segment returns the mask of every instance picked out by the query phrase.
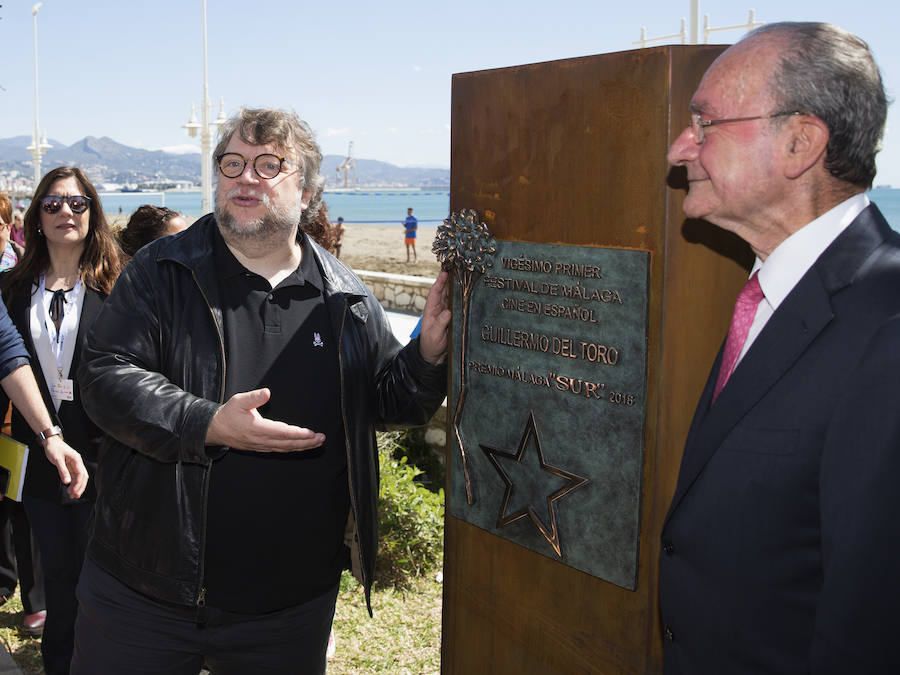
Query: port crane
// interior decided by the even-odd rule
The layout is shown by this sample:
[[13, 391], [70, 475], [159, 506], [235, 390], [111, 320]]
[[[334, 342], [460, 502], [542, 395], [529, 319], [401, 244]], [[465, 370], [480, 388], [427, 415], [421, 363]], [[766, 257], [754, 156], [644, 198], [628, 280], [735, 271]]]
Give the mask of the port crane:
[[343, 171], [343, 187], [346, 188], [350, 187], [350, 177], [352, 173], [352, 186], [355, 187], [357, 179], [355, 169], [355, 163], [352, 155], [353, 141], [350, 141], [349, 144], [347, 156], [336, 168], [336, 176], [337, 182], [340, 186], [341, 178], [340, 176]]

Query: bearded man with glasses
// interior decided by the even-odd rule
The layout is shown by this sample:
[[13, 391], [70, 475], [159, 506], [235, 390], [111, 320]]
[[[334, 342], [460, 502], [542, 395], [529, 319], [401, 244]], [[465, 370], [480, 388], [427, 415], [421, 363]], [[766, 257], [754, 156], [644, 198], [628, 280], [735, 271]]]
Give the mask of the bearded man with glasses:
[[378, 460], [374, 434], [375, 424], [424, 424], [446, 396], [447, 275], [440, 276], [427, 299], [421, 337], [401, 349], [379, 304], [355, 274], [312, 241], [302, 230], [321, 207], [320, 151], [308, 126], [292, 113], [275, 110], [244, 110], [225, 124], [214, 156], [218, 175], [214, 211], [183, 232], [147, 245], [128, 265], [90, 335], [81, 373], [85, 406], [109, 438], [99, 469], [95, 526], [82, 578], [73, 673], [197, 673], [203, 661], [216, 673], [322, 673], [341, 571], [349, 566], [360, 579], [369, 601], [377, 544]]
[[897, 521], [900, 510], [900, 238], [868, 198], [888, 107], [881, 77], [867, 43], [835, 26], [817, 23], [779, 23], [761, 27], [724, 52], [706, 72], [691, 102], [691, 122], [669, 148], [669, 162], [685, 173], [689, 189], [682, 206], [687, 217], [704, 219], [743, 238], [757, 256], [750, 278], [737, 300], [730, 329], [700, 399], [686, 443], [677, 485], [662, 531], [659, 585], [666, 675], [870, 674], [900, 673], [900, 655], [894, 643], [900, 631], [900, 528]]

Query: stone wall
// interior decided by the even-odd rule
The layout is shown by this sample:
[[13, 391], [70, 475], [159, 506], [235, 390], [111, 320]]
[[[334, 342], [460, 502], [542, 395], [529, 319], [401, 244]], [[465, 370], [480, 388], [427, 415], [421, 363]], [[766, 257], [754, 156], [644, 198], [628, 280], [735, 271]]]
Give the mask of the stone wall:
[[[363, 280], [386, 309], [417, 314], [421, 314], [424, 308], [427, 295], [435, 280], [433, 278], [368, 271], [353, 270]], [[415, 430], [413, 436], [429, 450], [435, 462], [443, 466], [446, 440], [446, 401], [428, 424]], [[439, 486], [443, 484], [442, 472], [437, 478]]]
[[381, 303], [387, 309], [416, 314], [420, 314], [424, 308], [427, 295], [435, 280], [433, 278], [368, 271], [355, 270], [356, 274], [366, 283]]

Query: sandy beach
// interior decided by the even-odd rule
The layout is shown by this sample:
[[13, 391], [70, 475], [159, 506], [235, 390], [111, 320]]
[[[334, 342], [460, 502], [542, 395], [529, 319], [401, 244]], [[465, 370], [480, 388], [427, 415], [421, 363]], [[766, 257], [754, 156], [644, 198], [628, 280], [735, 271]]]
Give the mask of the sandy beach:
[[[407, 264], [403, 227], [399, 225], [378, 225], [345, 223], [346, 229], [341, 256], [341, 260], [353, 269], [419, 276], [435, 278], [441, 269], [430, 249], [435, 236], [436, 226], [419, 225], [417, 245], [418, 262]], [[124, 227], [128, 219], [128, 215], [107, 214], [107, 220], [114, 229]]]
[[406, 263], [406, 251], [404, 243], [404, 229], [398, 225], [346, 224], [346, 232], [340, 259], [354, 269], [420, 276], [436, 277], [440, 271], [440, 266], [431, 250], [436, 230], [434, 226], [419, 226], [416, 248], [418, 255], [418, 263]]

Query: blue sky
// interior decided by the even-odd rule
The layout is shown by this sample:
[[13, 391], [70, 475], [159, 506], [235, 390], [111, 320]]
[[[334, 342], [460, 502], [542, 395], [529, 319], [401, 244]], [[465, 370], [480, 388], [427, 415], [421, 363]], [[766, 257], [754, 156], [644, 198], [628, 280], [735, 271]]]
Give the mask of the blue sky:
[[[650, 37], [676, 33], [690, 9], [689, 0], [608, 1], [458, 0], [447, 3], [384, 0], [380, 2], [333, 1], [326, 2], [207, 0], [209, 91], [214, 104], [223, 97], [227, 115], [242, 105], [293, 108], [313, 126], [326, 154], [343, 154], [352, 139], [355, 157], [378, 159], [401, 165], [449, 167], [451, 75], [455, 73], [632, 49], [644, 25]], [[126, 144], [154, 149], [194, 143], [181, 127], [188, 121], [191, 103], [199, 103], [202, 84], [201, 0], [105, 1], [45, 0], [38, 13], [40, 124], [49, 137], [67, 145], [88, 135], [107, 136]], [[751, 8], [759, 21], [816, 20], [835, 22], [870, 42], [892, 99], [900, 92], [899, 4], [873, 0], [779, 0], [749, 0], [748, 5], [722, 0], [701, 0], [700, 9], [714, 27], [744, 23]], [[34, 122], [32, 1], [4, 0], [0, 9], [0, 137], [32, 134]], [[900, 112], [892, 105], [876, 183], [900, 186]], [[711, 42], [734, 42], [742, 33], [735, 31], [713, 35]]]

